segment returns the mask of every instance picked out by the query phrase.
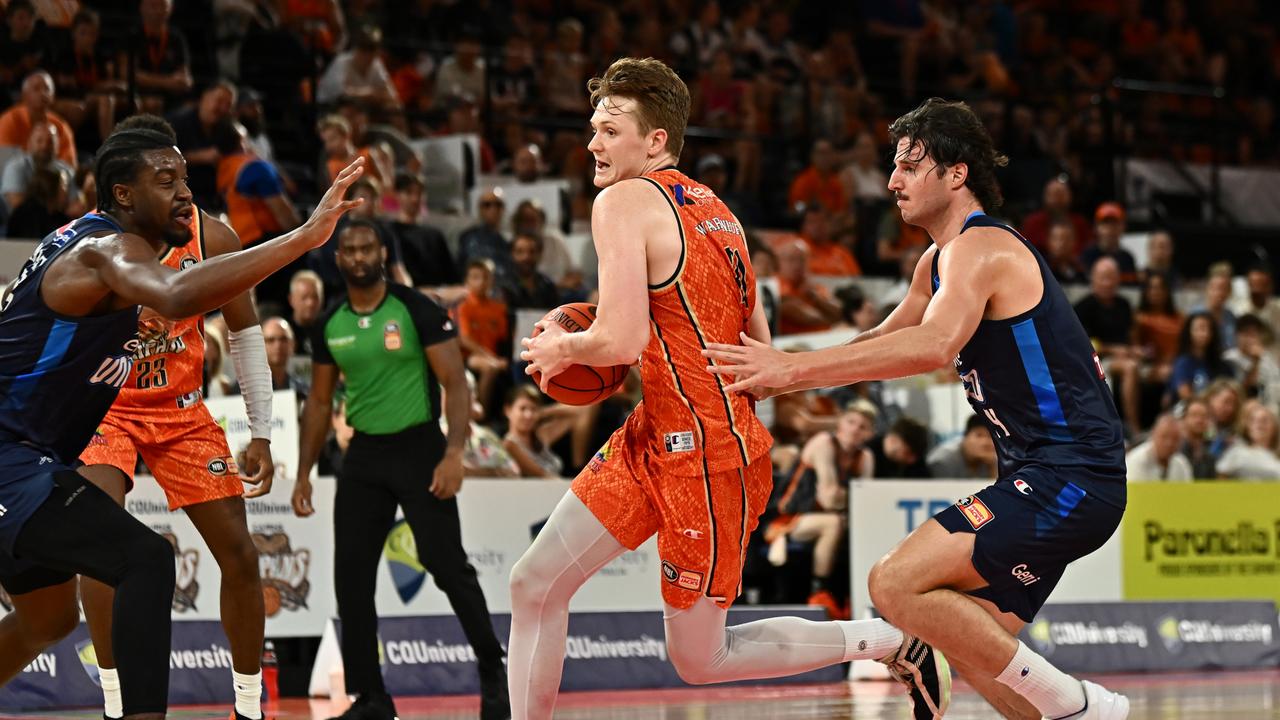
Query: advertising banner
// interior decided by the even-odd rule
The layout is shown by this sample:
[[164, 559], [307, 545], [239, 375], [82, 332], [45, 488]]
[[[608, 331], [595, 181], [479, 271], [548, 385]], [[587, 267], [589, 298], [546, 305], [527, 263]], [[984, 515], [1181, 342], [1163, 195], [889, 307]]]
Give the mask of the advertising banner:
[[1280, 650], [1275, 605], [1266, 601], [1246, 602], [1150, 602], [1047, 604], [1022, 633], [1022, 641], [1065, 672], [1120, 672], [1274, 667], [1280, 664]]
[[1129, 485], [1128, 505], [1122, 525], [1124, 595], [1130, 599], [1266, 599], [1280, 603], [1280, 483], [1205, 482], [1186, 484], [1141, 483]]

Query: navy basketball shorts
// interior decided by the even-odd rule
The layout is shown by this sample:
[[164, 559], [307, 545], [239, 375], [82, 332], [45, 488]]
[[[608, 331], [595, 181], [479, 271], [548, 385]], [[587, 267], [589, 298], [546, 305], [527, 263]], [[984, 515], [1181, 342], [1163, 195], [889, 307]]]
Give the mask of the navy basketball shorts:
[[1009, 612], [1030, 623], [1058, 583], [1068, 564], [1101, 548], [1117, 529], [1124, 511], [1124, 473], [1101, 474], [1079, 467], [1050, 468], [1042, 466], [1026, 466], [933, 516], [949, 533], [966, 532], [976, 535], [972, 559], [975, 569], [990, 584], [968, 594], [991, 601], [1003, 612]]

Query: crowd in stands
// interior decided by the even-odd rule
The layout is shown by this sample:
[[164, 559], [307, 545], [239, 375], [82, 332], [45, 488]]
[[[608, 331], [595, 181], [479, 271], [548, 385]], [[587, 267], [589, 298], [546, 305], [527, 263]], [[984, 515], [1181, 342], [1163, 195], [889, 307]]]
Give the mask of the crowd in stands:
[[[137, 2], [0, 0], [0, 164], [0, 237], [38, 238], [93, 207], [93, 152], [119, 119], [136, 112], [162, 113], [175, 128], [198, 206], [226, 218], [248, 247], [290, 230], [341, 167], [364, 156], [368, 172], [350, 191], [367, 201], [344, 222], [362, 223], [389, 247], [387, 277], [425, 292], [450, 309], [458, 325], [476, 400], [466, 466], [471, 477], [572, 477], [641, 398], [636, 372], [620, 393], [588, 409], [552, 404], [528, 386], [512, 346], [525, 331], [521, 313], [594, 298], [595, 258], [586, 228], [593, 191], [586, 149], [587, 81], [622, 54], [662, 58], [679, 70], [695, 99], [683, 169], [725, 199], [749, 231], [761, 297], [777, 335], [835, 331], [841, 340], [874, 327], [904, 295], [929, 237], [903, 222], [886, 187], [891, 158], [887, 122], [929, 94], [969, 100], [1011, 162], [1001, 173], [1007, 217], [1041, 253], [1069, 292], [1110, 381], [1130, 439], [1130, 480], [1280, 479], [1280, 374], [1275, 337], [1280, 320], [1270, 257], [1246, 268], [1215, 264], [1203, 278], [1178, 269], [1176, 236], [1161, 228], [1130, 228], [1113, 173], [1118, 155], [1265, 166], [1280, 165], [1280, 132], [1272, 103], [1280, 94], [1280, 6], [1275, 3], [1152, 1], [1066, 3], [1026, 0], [791, 3], [764, 1], [310, 0], [141, 0]], [[787, 566], [811, 579], [814, 598], [840, 613], [847, 483], [850, 478], [994, 478], [993, 441], [977, 418], [946, 435], [911, 415], [878, 383], [777, 398], [772, 407], [777, 488], [751, 557], [760, 567]], [[264, 283], [257, 291], [274, 386], [306, 396], [311, 335], [324, 306], [343, 292], [332, 241]], [[432, 204], [421, 141], [459, 135], [476, 136], [475, 198], [444, 210]], [[225, 366], [225, 331], [213, 317], [208, 324], [208, 395], [237, 392]], [[1128, 96], [1111, 82], [1116, 78], [1225, 89], [1223, 98], [1171, 93]], [[337, 406], [327, 468], [337, 470], [348, 433]], [[794, 583], [765, 581], [763, 599], [794, 601]], [[553, 187], [551, 204], [530, 189]]]

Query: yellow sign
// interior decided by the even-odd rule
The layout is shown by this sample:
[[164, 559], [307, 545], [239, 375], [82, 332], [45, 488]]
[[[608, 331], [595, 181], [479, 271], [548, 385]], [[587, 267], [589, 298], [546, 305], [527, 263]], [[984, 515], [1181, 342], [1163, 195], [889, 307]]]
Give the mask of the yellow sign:
[[1280, 483], [1205, 482], [1186, 484], [1134, 483], [1128, 486], [1128, 504], [1122, 525], [1124, 595], [1126, 599], [1194, 600], [1199, 599], [1267, 599], [1280, 603]]

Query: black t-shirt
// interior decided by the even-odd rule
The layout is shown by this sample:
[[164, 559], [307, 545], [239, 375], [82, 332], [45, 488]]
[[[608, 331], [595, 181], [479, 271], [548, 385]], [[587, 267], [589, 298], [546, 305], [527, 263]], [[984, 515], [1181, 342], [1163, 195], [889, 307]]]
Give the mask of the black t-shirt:
[[[210, 148], [215, 144], [212, 135], [206, 133], [200, 121], [195, 106], [180, 111], [167, 118], [175, 132], [179, 148], [185, 155], [193, 152]], [[188, 183], [197, 205], [206, 210], [221, 210], [225, 203], [216, 188], [216, 164], [188, 163]]]
[[395, 237], [400, 257], [415, 286], [420, 287], [426, 286], [433, 287], [456, 284], [460, 281], [454, 261], [442, 231], [430, 226], [396, 221], [389, 224], [388, 229]]
[[502, 288], [509, 308], [513, 310], [525, 308], [534, 309], [552, 309], [560, 304], [560, 291], [553, 281], [542, 273], [535, 273], [532, 287], [527, 286], [517, 279]]
[[884, 435], [873, 438], [867, 445], [868, 449], [872, 451], [874, 458], [874, 475], [878, 478], [927, 479], [932, 477], [924, 456], [917, 458], [916, 462], [910, 465], [904, 465], [889, 459], [884, 450]]
[[1125, 298], [1117, 295], [1111, 304], [1105, 305], [1095, 295], [1089, 294], [1073, 307], [1088, 336], [1094, 341], [1114, 345], [1127, 344], [1131, 342], [1131, 331], [1133, 319], [1131, 306]]

